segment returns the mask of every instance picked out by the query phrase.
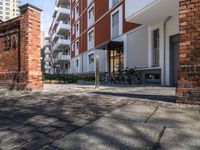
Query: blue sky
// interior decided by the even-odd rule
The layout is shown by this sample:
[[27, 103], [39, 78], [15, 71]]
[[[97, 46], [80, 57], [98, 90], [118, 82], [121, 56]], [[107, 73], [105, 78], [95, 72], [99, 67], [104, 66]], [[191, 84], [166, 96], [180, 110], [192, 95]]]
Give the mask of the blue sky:
[[51, 22], [52, 20], [52, 15], [54, 10], [55, 4], [55, 0], [21, 0], [21, 4], [23, 5], [24, 4], [29, 3], [42, 9], [43, 10], [42, 15], [42, 19], [41, 30], [45, 32], [46, 34], [48, 30]]

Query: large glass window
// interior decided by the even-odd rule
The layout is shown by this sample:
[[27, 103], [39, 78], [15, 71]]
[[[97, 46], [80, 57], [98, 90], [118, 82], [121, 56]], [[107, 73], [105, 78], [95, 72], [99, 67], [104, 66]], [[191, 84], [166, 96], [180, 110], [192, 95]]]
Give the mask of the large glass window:
[[160, 58], [159, 57], [159, 46], [160, 44], [159, 39], [160, 41], [159, 34], [159, 29], [157, 29], [153, 31], [153, 42], [152, 40], [153, 44], [152, 59], [152, 67], [158, 67], [159, 65]]
[[94, 7], [91, 7], [88, 11], [88, 27], [94, 23]]
[[116, 12], [116, 13], [112, 15], [112, 38], [114, 38], [118, 36], [119, 36], [119, 11]]
[[88, 35], [88, 49], [94, 48], [94, 30], [93, 30], [89, 32]]

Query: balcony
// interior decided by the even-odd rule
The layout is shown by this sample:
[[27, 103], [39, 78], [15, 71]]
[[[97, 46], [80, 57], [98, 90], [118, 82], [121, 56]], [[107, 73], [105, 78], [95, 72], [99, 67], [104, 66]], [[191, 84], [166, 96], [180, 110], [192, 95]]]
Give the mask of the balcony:
[[44, 51], [45, 54], [50, 54], [51, 53], [49, 48], [47, 46]]
[[53, 47], [53, 50], [56, 51], [67, 49], [70, 45], [70, 40], [65, 38], [60, 37], [57, 41]]
[[65, 61], [70, 61], [70, 55], [65, 55], [63, 54], [59, 56], [60, 58], [60, 60]]
[[125, 16], [127, 21], [130, 22], [142, 24], [147, 25], [152, 25], [158, 23], [166, 18], [170, 16], [174, 16], [174, 15], [178, 14], [179, 8], [179, 0], [126, 0], [125, 3]]
[[57, 13], [54, 15], [56, 16], [55, 19], [56, 21], [60, 21], [67, 20], [68, 17], [69, 19], [70, 15], [70, 8], [69, 7], [61, 6], [57, 8]]
[[46, 69], [51, 69], [51, 67], [49, 65], [45, 64], [44, 67]]
[[54, 34], [53, 32], [52, 39], [54, 41], [56, 41], [59, 37], [59, 35], [55, 32]]
[[70, 8], [70, 0], [56, 0], [56, 6], [65, 5], [65, 6], [69, 6]]
[[68, 24], [62, 21], [60, 21], [58, 25], [56, 30], [56, 34], [63, 35], [64, 35], [68, 32], [70, 32], [70, 24]]
[[50, 62], [51, 60], [52, 59], [48, 56], [47, 55], [44, 59], [45, 62]]

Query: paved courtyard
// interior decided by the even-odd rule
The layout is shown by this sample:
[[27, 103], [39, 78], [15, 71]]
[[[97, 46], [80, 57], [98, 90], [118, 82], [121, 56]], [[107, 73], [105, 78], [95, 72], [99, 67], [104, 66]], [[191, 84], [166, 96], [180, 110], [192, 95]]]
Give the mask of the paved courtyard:
[[104, 86], [96, 91], [92, 85], [45, 85], [44, 92], [10, 92], [0, 88], [0, 149], [5, 150], [36, 150], [40, 149], [45, 150], [67, 149], [74, 150], [120, 150], [149, 149], [190, 150], [200, 150], [200, 106], [188, 106], [175, 104], [175, 89], [166, 87], [155, 87], [151, 86], [143, 87], [122, 87]]

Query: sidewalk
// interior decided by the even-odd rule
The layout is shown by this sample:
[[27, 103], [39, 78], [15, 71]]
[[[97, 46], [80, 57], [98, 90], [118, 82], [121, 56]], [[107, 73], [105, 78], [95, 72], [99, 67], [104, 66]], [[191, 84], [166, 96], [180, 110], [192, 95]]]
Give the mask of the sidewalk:
[[58, 140], [53, 143], [54, 146], [64, 149], [85, 149], [92, 150], [96, 149], [101, 150], [121, 150], [144, 149], [152, 149], [185, 150], [200, 150], [200, 141], [199, 143], [200, 135], [200, 114], [198, 110], [187, 110], [165, 108], [161, 107], [149, 106], [133, 104], [129, 104], [119, 109], [115, 110], [94, 122], [61, 139]]
[[126, 150], [145, 149], [191, 150], [200, 150], [200, 106], [181, 105], [173, 103], [174, 97], [174, 88], [152, 87], [103, 87], [96, 91], [92, 86], [70, 85], [45, 85], [45, 90], [39, 93], [27, 92], [9, 92], [4, 90], [0, 90], [0, 150], [54, 150], [58, 149], [87, 150]]

